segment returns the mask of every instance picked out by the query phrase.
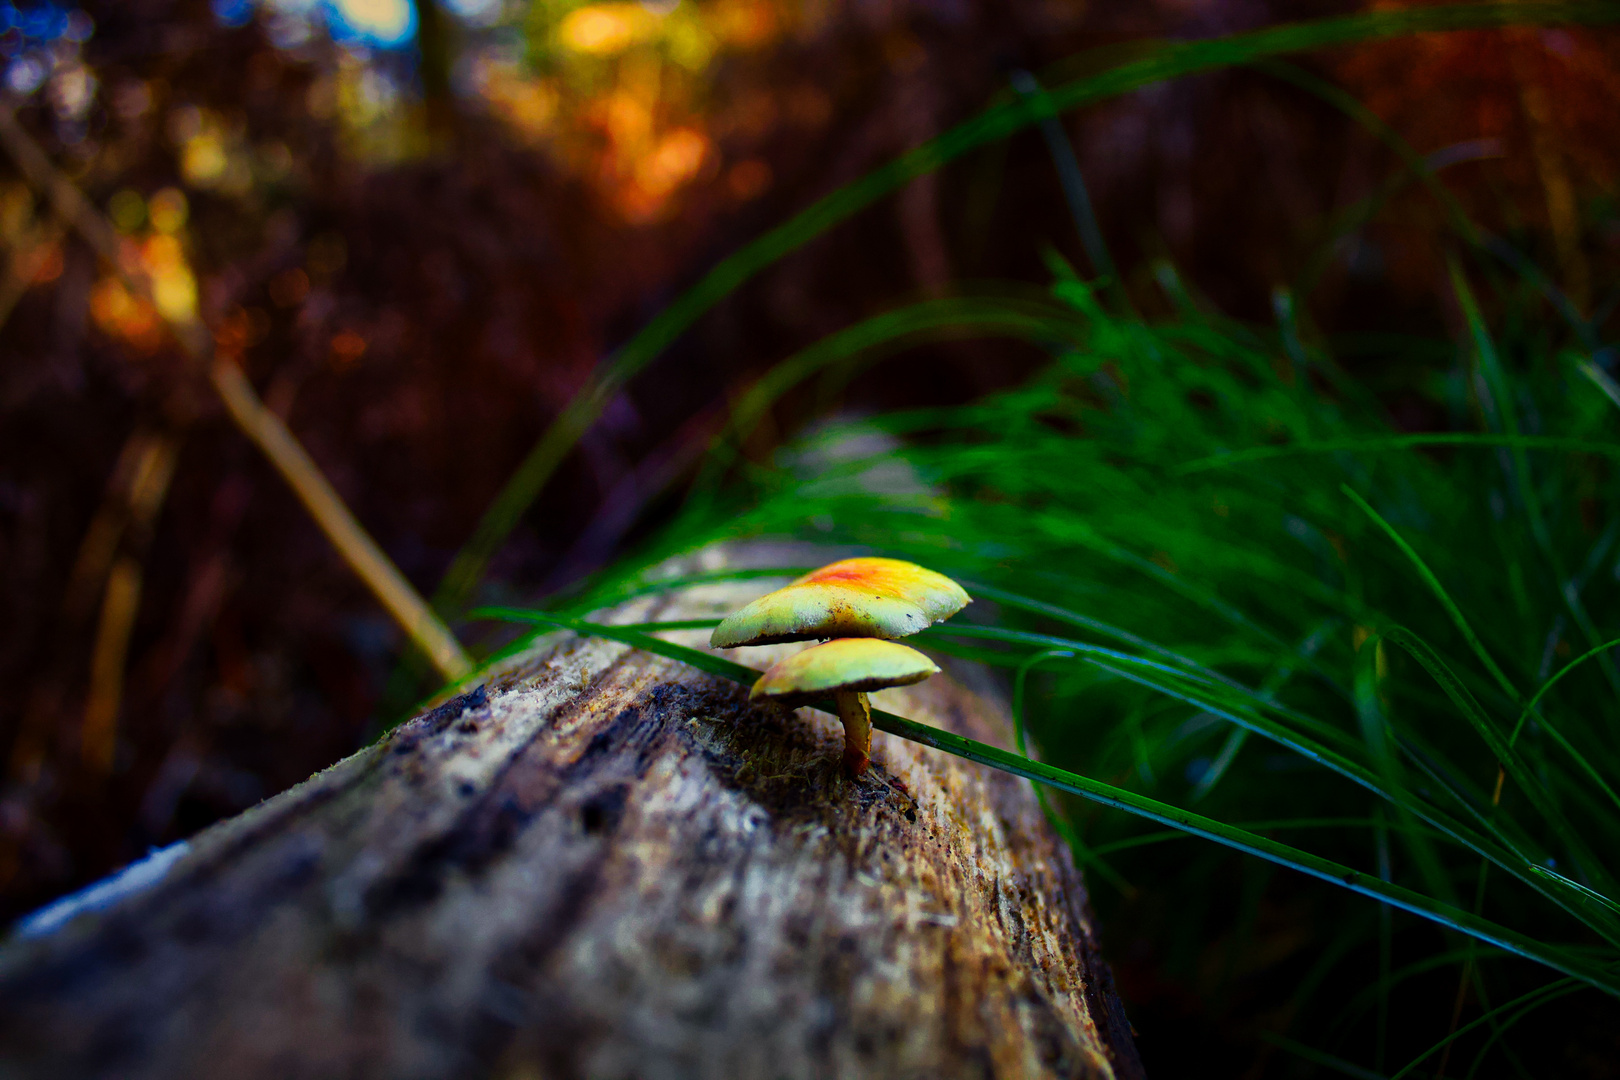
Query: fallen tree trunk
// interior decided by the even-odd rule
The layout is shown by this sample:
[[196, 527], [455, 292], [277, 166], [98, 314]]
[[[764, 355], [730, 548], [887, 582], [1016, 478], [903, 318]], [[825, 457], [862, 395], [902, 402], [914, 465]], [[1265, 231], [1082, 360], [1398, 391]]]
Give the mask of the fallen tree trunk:
[[[419, 717], [374, 746], [111, 883], [97, 901], [39, 916], [0, 952], [0, 1072], [8, 1076], [256, 1077], [1138, 1077], [1141, 1069], [1106, 967], [1099, 959], [1081, 880], [1023, 781], [880, 733], [869, 774], [853, 781], [840, 772], [841, 732], [830, 716], [748, 706], [745, 689], [617, 644], [553, 634], [478, 689]], [[878, 695], [877, 705], [987, 741], [1006, 743], [1005, 715], [991, 700], [945, 678]], [[619, 608], [612, 622], [725, 614], [764, 589], [758, 581], [698, 586]], [[757, 668], [792, 646], [736, 651]]]

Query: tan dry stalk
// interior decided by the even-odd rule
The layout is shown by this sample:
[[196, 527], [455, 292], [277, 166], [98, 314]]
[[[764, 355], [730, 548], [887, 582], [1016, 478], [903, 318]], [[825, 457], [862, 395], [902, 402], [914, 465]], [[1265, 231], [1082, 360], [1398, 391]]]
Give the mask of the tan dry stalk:
[[473, 670], [472, 662], [446, 627], [353, 516], [312, 459], [281, 420], [261, 403], [238, 365], [217, 359], [211, 367], [211, 381], [240, 429], [263, 451], [288, 483], [318, 525], [387, 610], [445, 677], [456, 681]]
[[126, 547], [109, 572], [92, 657], [89, 688], [81, 731], [81, 753], [86, 766], [96, 773], [110, 772], [115, 758], [117, 717], [121, 706], [127, 655], [143, 584], [142, 565], [158, 516], [169, 489], [179, 452], [179, 438], [171, 432], [159, 431], [147, 440], [131, 471], [128, 486]]
[[91, 662], [90, 685], [80, 734], [82, 759], [91, 772], [104, 775], [111, 771], [115, 757], [117, 720], [122, 698], [126, 654], [142, 588], [141, 564], [132, 556], [123, 554], [114, 564], [109, 574]]
[[[234, 364], [214, 358], [211, 335], [197, 319], [164, 318], [189, 358], [209, 369], [210, 380], [239, 428], [265, 453], [339, 553], [446, 679], [457, 680], [469, 674], [475, 666], [458, 642], [366, 532], [283, 422], [262, 405], [248, 380]], [[60, 173], [19, 123], [9, 102], [0, 106], [0, 141], [32, 184], [48, 195], [58, 215], [72, 226], [113, 268], [131, 291], [150, 303], [151, 288], [143, 273], [125, 263], [116, 231], [70, 179]]]

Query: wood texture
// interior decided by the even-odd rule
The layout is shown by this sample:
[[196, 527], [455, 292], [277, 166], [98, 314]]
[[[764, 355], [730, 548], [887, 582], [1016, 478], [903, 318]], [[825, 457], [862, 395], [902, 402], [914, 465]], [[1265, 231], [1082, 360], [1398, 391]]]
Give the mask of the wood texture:
[[[386, 740], [197, 838], [157, 882], [34, 940], [12, 940], [0, 953], [0, 1075], [23, 1077], [695, 1077], [1139, 1077], [1130, 1031], [1098, 953], [1081, 881], [1023, 781], [878, 733], [871, 772], [855, 782], [842, 775], [837, 721], [818, 712], [749, 707], [745, 689], [612, 643], [552, 635], [477, 690], [405, 724]], [[876, 705], [1005, 745], [1005, 717], [996, 702], [944, 677], [874, 696]], [[770, 585], [759, 581], [698, 587], [619, 608], [615, 621], [690, 618], [728, 612]], [[758, 668], [795, 645], [730, 653]]]

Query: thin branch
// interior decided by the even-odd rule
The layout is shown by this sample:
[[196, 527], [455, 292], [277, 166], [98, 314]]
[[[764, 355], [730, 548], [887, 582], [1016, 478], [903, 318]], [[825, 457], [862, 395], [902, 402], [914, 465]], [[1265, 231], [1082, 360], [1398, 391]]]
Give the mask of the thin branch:
[[111, 770], [115, 758], [117, 720], [122, 702], [127, 655], [143, 585], [143, 565], [159, 513], [167, 497], [180, 448], [180, 437], [170, 430], [153, 433], [130, 471], [124, 502], [122, 550], [108, 573], [92, 657], [90, 684], [81, 729], [81, 755], [88, 769], [105, 774]]
[[111, 772], [115, 760], [117, 721], [122, 698], [127, 651], [139, 603], [143, 577], [139, 561], [131, 555], [123, 555], [113, 566], [108, 579], [92, 657], [90, 683], [80, 734], [82, 759], [90, 771], [104, 775]]
[[[421, 650], [448, 680], [461, 679], [475, 667], [459, 643], [361, 526], [287, 427], [264, 406], [236, 364], [214, 358], [210, 332], [197, 318], [175, 318], [163, 316], [186, 354], [209, 372], [210, 379], [236, 424], [272, 462], [339, 553]], [[12, 104], [0, 104], [0, 141], [31, 184], [48, 196], [61, 219], [71, 225], [118, 274], [128, 289], [150, 304], [152, 288], [141, 270], [124, 259], [123, 245], [113, 227], [71, 180], [61, 173], [17, 120]]]
[[470, 673], [474, 666], [451, 633], [357, 521], [301, 445], [278, 417], [262, 404], [237, 364], [217, 359], [211, 367], [211, 380], [240, 429], [254, 442], [277, 467], [316, 522], [382, 604], [446, 678], [456, 680]]

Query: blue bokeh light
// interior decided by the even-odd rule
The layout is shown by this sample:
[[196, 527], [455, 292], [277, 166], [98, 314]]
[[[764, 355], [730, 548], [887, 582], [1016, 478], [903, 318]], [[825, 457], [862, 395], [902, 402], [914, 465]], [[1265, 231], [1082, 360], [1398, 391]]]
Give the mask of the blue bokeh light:
[[25, 38], [40, 41], [52, 41], [68, 36], [70, 10], [52, 2], [19, 6], [9, 3], [0, 3], [0, 33], [15, 29]]
[[323, 0], [321, 7], [326, 15], [329, 30], [334, 40], [347, 44], [358, 44], [387, 49], [405, 46], [414, 39], [416, 31], [416, 17], [414, 5], [408, 0]]
[[403, 48], [415, 40], [417, 22], [414, 4], [409, 0], [211, 0], [214, 16], [225, 26], [240, 26], [249, 21], [257, 8], [266, 8], [304, 19], [313, 19], [318, 13], [333, 40], [346, 45], [385, 49]]

